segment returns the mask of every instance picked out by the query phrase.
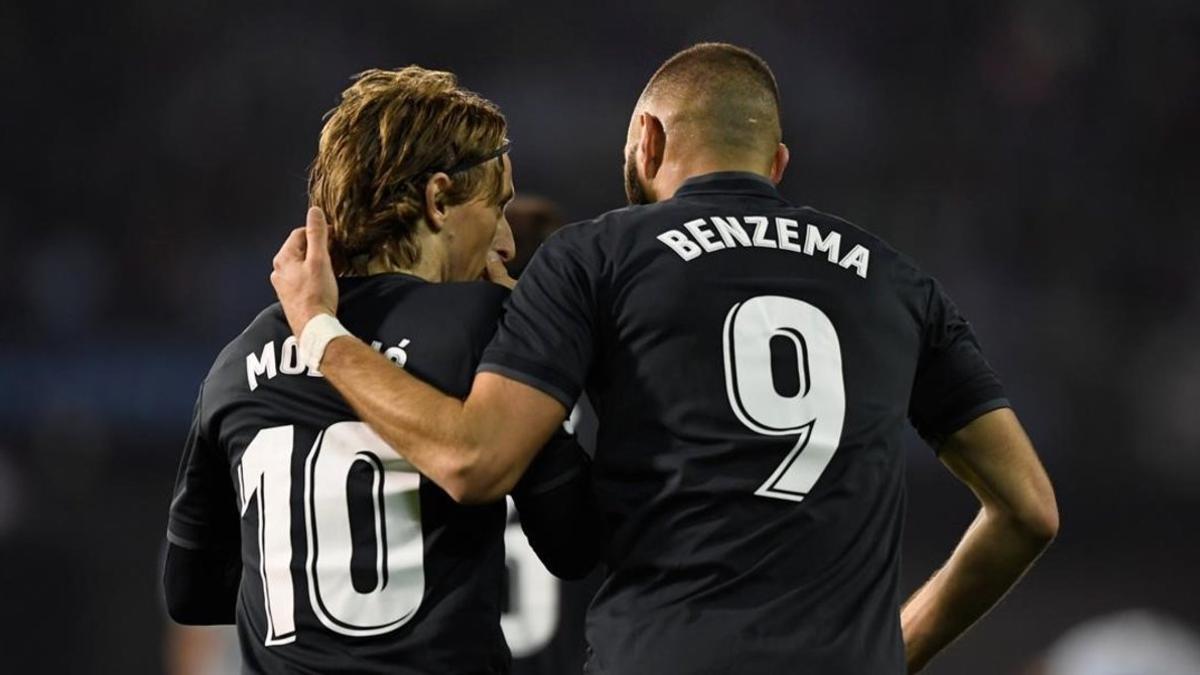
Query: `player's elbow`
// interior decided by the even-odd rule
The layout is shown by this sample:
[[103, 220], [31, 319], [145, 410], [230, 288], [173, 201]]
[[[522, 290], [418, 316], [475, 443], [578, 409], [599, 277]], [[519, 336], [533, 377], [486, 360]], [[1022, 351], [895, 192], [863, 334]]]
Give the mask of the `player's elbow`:
[[1041, 547], [1047, 546], [1057, 537], [1060, 524], [1058, 507], [1053, 494], [1049, 493], [1013, 511], [1009, 516], [1015, 527], [1026, 540]]
[[448, 481], [444, 488], [448, 495], [456, 502], [463, 505], [476, 505], [494, 502], [505, 496], [506, 492], [497, 489], [489, 483], [467, 476], [461, 476]]
[[1040, 504], [1022, 519], [1023, 528], [1030, 538], [1044, 546], [1049, 544], [1057, 537], [1060, 525], [1059, 512], [1056, 503], [1052, 496], [1047, 502]]
[[483, 460], [482, 453], [475, 451], [463, 453], [447, 467], [442, 486], [449, 496], [457, 503], [468, 505], [491, 503], [501, 499], [510, 491], [514, 482], [507, 480], [503, 474], [498, 474], [492, 466]]

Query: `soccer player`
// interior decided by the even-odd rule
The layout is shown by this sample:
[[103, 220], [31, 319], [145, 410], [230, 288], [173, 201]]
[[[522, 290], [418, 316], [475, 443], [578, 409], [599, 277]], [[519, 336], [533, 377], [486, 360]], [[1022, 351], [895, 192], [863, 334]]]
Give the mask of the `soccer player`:
[[[222, 351], [201, 388], [171, 507], [164, 581], [169, 612], [186, 624], [237, 623], [245, 668], [251, 672], [507, 673], [511, 659], [499, 626], [504, 576], [505, 493], [510, 487], [530, 543], [552, 572], [572, 579], [586, 574], [600, 554], [585, 455], [567, 436], [553, 437], [522, 480], [474, 506], [460, 505], [360, 421], [312, 363], [303, 359], [278, 305], [272, 305]], [[328, 248], [342, 301], [339, 317], [393, 369], [405, 369], [451, 396], [465, 396], [481, 352], [493, 334], [507, 289], [481, 279], [506, 280], [501, 259], [512, 256], [512, 240], [503, 209], [514, 193], [502, 114], [492, 103], [457, 87], [454, 76], [413, 66], [395, 71], [368, 70], [347, 89], [323, 129], [310, 180], [310, 200], [330, 212], [333, 224]]]
[[[626, 184], [632, 206], [562, 229], [547, 241], [523, 274], [465, 401], [444, 395], [389, 364], [331, 317], [338, 299], [324, 245], [327, 229], [318, 210], [282, 246], [271, 277], [290, 323], [311, 358], [365, 420], [425, 474], [462, 499], [491, 497], [511, 486], [583, 390], [600, 417], [593, 480], [608, 525], [607, 576], [588, 613], [589, 671], [622, 675], [673, 673], [810, 673], [850, 675], [913, 673], [996, 603], [1055, 536], [1059, 519], [1051, 485], [967, 322], [937, 282], [882, 240], [840, 218], [788, 203], [776, 189], [790, 157], [781, 141], [778, 85], [766, 63], [743, 48], [702, 43], [674, 55], [653, 74], [637, 103], [627, 135]], [[946, 466], [975, 492], [982, 509], [949, 560], [901, 609], [898, 573], [904, 505], [903, 430], [909, 422], [934, 445]]]

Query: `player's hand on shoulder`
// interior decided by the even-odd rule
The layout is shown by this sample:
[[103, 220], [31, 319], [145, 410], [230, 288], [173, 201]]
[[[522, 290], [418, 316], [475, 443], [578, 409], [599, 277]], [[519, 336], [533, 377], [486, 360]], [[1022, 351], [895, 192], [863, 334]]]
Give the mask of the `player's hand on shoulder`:
[[329, 227], [322, 210], [313, 206], [308, 211], [305, 227], [293, 230], [273, 260], [273, 271], [270, 278], [293, 333], [299, 336], [304, 327], [312, 317], [324, 313], [336, 315], [338, 292], [328, 247]]

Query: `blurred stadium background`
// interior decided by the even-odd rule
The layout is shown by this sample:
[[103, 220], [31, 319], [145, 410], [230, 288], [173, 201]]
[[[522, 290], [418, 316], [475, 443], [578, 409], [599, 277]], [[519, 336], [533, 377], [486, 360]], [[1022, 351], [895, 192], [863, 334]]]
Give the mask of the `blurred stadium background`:
[[[174, 472], [197, 386], [217, 350], [273, 298], [268, 278], [271, 256], [287, 230], [303, 221], [306, 176], [322, 117], [353, 72], [412, 63], [454, 70], [465, 85], [500, 103], [509, 118], [518, 191], [545, 196], [570, 221], [623, 205], [621, 153], [628, 116], [642, 85], [661, 60], [691, 42], [718, 39], [751, 47], [772, 63], [784, 93], [784, 131], [794, 159], [781, 190], [794, 201], [839, 214], [883, 236], [941, 279], [975, 325], [1056, 482], [1063, 519], [1062, 537], [1012, 597], [927, 671], [935, 675], [1035, 673], [1105, 674], [1105, 662], [1083, 671], [1042, 656], [1075, 625], [1134, 608], [1132, 642], [1159, 656], [1194, 639], [1200, 615], [1200, 5], [1193, 1], [814, 2], [708, 3], [661, 0], [632, 4], [445, 0], [427, 3], [182, 3], [133, 0], [117, 3], [0, 3], [3, 164], [0, 168], [0, 284], [7, 290], [0, 315], [0, 672], [153, 673], [164, 669], [165, 616], [158, 598], [158, 559]], [[909, 457], [910, 493], [904, 578], [912, 589], [943, 560], [974, 513], [974, 501], [914, 437]], [[1147, 657], [1127, 673], [1156, 673]]]

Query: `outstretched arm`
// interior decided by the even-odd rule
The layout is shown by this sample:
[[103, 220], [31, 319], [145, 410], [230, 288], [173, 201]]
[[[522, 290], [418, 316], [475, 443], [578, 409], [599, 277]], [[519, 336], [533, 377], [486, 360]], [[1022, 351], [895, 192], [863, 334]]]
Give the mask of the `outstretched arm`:
[[320, 209], [309, 209], [306, 227], [294, 230], [275, 258], [271, 279], [293, 332], [300, 337], [302, 356], [319, 370], [355, 410], [356, 414], [421, 472], [461, 502], [493, 501], [508, 492], [568, 412], [556, 399], [532, 387], [494, 373], [477, 374], [467, 400], [461, 402], [389, 363], [387, 359], [353, 336], [342, 335], [316, 347], [304, 332], [312, 318], [336, 313], [337, 289], [328, 252], [328, 226]]
[[931, 658], [969, 628], [1008, 592], [1057, 534], [1059, 521], [1053, 489], [1029, 440], [1011, 409], [1004, 408], [987, 413], [948, 437], [939, 449], [939, 458], [978, 498], [982, 508], [945, 565], [906, 602], [901, 614], [909, 673], [918, 672]]
[[509, 493], [536, 454], [565, 417], [567, 411], [554, 399], [531, 387], [496, 374], [479, 373], [465, 402], [443, 393], [387, 361], [382, 355], [354, 337], [340, 337], [330, 343], [319, 369], [351, 405], [356, 414], [411, 463], [457, 501], [468, 503], [492, 501]]

